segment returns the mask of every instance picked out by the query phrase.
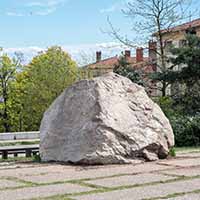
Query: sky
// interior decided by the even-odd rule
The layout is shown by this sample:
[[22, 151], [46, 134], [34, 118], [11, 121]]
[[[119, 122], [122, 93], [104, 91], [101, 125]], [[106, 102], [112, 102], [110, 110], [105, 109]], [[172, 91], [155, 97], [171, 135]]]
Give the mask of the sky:
[[[60, 45], [76, 58], [80, 50], [82, 54], [93, 54], [94, 50], [103, 49], [107, 47], [115, 46], [115, 51], [121, 51], [121, 47], [109, 35], [104, 33], [108, 30], [107, 17], [109, 14], [114, 24], [123, 24], [120, 28], [124, 28], [128, 27], [121, 13], [120, 8], [124, 3], [124, 0], [1, 0], [0, 5], [1, 29], [0, 46], [2, 46], [7, 52], [22, 51], [28, 58], [45, 48], [55, 45]], [[105, 50], [105, 54], [109, 54], [108, 50]]]
[[23, 52], [26, 59], [29, 60], [40, 51], [48, 47], [55, 45], [61, 46], [72, 55], [73, 58], [77, 60], [81, 60], [80, 55], [88, 54], [88, 57], [94, 56], [94, 52], [97, 50], [105, 51], [105, 55], [109, 55], [119, 53], [125, 48], [108, 35], [104, 33], [109, 29], [107, 22], [107, 16], [109, 16], [113, 24], [121, 29], [125, 33], [130, 34], [130, 21], [124, 17], [120, 9], [124, 7], [127, 0], [1, 0], [0, 5], [1, 31], [0, 46], [4, 48], [6, 52], [11, 53], [18, 51]]

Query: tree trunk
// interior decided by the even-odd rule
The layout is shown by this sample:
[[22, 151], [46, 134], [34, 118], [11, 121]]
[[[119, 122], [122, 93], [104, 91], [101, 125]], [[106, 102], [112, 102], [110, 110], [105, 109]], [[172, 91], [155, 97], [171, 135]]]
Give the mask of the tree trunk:
[[[161, 32], [160, 23], [158, 19], [158, 28], [159, 32], [158, 30], [159, 37], [160, 53], [161, 65], [161, 69], [162, 73], [166, 71], [166, 67], [165, 56], [164, 47], [164, 43], [162, 35], [162, 30]], [[165, 81], [162, 82], [162, 87], [161, 92], [162, 90], [162, 96], [164, 97], [166, 96], [167, 82]]]
[[162, 85], [162, 90], [161, 88], [162, 92], [162, 97], [165, 97], [167, 95], [166, 92], [167, 87], [166, 82], [163, 82]]
[[7, 111], [7, 109], [5, 106], [3, 117], [4, 121], [3, 126], [4, 126], [5, 132], [10, 132], [10, 127], [8, 121], [9, 119]]
[[3, 93], [4, 103], [4, 107], [3, 120], [4, 120], [3, 124], [5, 132], [10, 132], [10, 126], [8, 121], [9, 119], [7, 108], [7, 90], [8, 89], [4, 88]]

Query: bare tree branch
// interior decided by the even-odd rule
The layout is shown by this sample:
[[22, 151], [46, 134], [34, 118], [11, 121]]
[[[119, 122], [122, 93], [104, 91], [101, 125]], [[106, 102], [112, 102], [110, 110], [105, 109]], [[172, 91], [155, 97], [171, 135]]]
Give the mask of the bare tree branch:
[[[125, 17], [131, 18], [133, 25], [130, 29], [135, 32], [135, 36], [139, 34], [143, 36], [147, 35], [147, 38], [151, 38], [152, 36], [156, 36], [158, 47], [155, 51], [157, 58], [157, 69], [164, 73], [167, 69], [166, 63], [168, 59], [165, 50], [166, 42], [163, 36], [163, 29], [167, 33], [173, 30], [171, 28], [187, 18], [187, 13], [190, 7], [191, 3], [186, 2], [186, 0], [130, 0], [126, 5], [126, 6], [122, 11]], [[120, 42], [125, 45], [132, 48], [136, 48], [139, 46], [135, 43], [136, 39], [131, 40], [126, 36], [121, 36], [120, 29], [116, 29], [111, 22], [109, 16], [107, 19], [110, 29], [107, 33], [112, 37]], [[169, 84], [166, 82], [162, 82], [162, 95], [165, 96], [166, 94], [166, 90]], [[144, 40], [144, 36], [142, 39]], [[145, 48], [148, 49], [148, 47]]]

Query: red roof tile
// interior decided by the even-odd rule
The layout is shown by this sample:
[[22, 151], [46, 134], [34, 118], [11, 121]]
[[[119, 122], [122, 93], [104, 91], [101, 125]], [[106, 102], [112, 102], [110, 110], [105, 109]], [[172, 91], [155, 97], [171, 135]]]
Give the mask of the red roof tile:
[[[120, 57], [116, 56], [114, 57], [108, 58], [92, 64], [87, 65], [87, 68], [94, 69], [100, 69], [98, 68], [105, 69], [113, 69], [118, 62], [119, 58]], [[136, 62], [136, 57], [130, 57], [129, 59], [128, 57], [128, 62], [132, 65], [143, 64], [141, 63], [148, 62], [148, 57], [144, 57], [144, 61], [139, 63]]]
[[[186, 30], [190, 28], [200, 27], [200, 18], [195, 20], [194, 20], [190, 22], [184, 23], [180, 25], [167, 29], [162, 30], [162, 33], [173, 32], [182, 31]], [[156, 36], [157, 33], [152, 34], [155, 36]]]

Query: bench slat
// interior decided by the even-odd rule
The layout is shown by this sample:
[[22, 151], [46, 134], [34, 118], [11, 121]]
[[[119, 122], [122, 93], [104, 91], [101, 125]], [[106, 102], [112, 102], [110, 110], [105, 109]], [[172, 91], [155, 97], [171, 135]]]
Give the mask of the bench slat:
[[34, 149], [39, 149], [39, 144], [35, 144], [37, 145], [26, 145], [12, 146], [8, 146], [0, 147], [0, 152], [5, 150], [10, 151], [19, 150]]
[[0, 150], [0, 154], [1, 154], [3, 159], [7, 159], [8, 157], [8, 155], [13, 154], [17, 157], [17, 154], [24, 153], [25, 153], [26, 157], [31, 157], [31, 156], [34, 151], [34, 154], [38, 152], [39, 152], [39, 145], [22, 145], [20, 146], [9, 146], [1, 147]]

